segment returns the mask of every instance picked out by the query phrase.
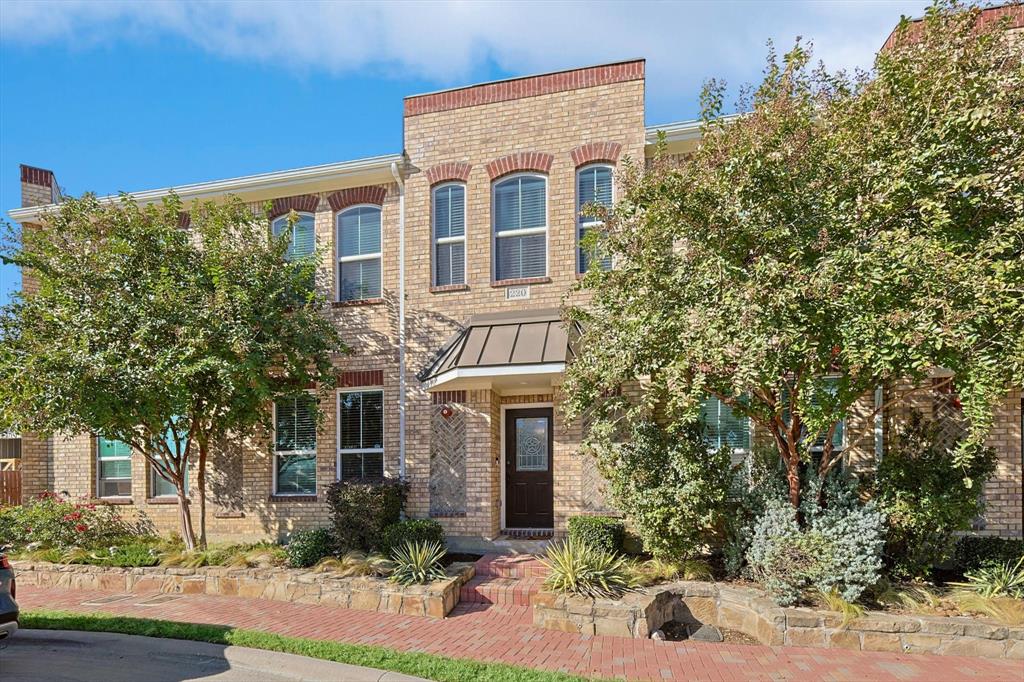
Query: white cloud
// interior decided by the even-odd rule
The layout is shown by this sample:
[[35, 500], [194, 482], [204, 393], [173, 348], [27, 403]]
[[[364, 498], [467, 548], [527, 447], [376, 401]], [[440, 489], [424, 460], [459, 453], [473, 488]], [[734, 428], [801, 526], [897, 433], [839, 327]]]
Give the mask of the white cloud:
[[814, 41], [816, 54], [831, 68], [868, 67], [873, 55], [902, 14], [921, 14], [927, 0], [892, 0], [872, 2], [536, 2], [413, 2], [401, 0], [377, 3], [309, 2], [172, 2], [168, 0], [141, 2], [31, 1], [5, 0], [0, 8], [0, 39], [10, 44], [60, 44], [81, 50], [118, 41], [144, 41], [171, 35], [219, 57], [339, 74], [366, 72], [382, 77], [415, 76], [446, 86], [465, 83], [490, 62], [511, 73], [529, 73], [634, 57], [648, 58], [649, 98], [671, 102], [684, 96], [690, 101], [700, 82], [711, 75], [746, 81], [756, 78], [763, 63], [765, 41], [771, 37], [784, 50], [799, 35]]

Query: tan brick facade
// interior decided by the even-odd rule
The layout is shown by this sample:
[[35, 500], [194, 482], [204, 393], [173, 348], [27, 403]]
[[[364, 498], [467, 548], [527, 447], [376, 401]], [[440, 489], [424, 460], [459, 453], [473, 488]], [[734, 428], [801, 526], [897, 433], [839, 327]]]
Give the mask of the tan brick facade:
[[[521, 405], [553, 405], [554, 530], [560, 533], [571, 515], [605, 510], [593, 464], [577, 453], [583, 427], [565, 423], [560, 410], [560, 379], [531, 379], [521, 385], [484, 381], [450, 390], [440, 385], [434, 395], [416, 378], [450, 337], [474, 314], [548, 309], [561, 306], [577, 277], [576, 171], [592, 161], [618, 165], [628, 158], [641, 162], [651, 150], [644, 122], [644, 64], [639, 60], [407, 98], [404, 105], [405, 261], [405, 459], [412, 517], [427, 517], [432, 509], [451, 535], [493, 538], [503, 532], [503, 411]], [[285, 188], [241, 195], [256, 208], [271, 199], [277, 215], [292, 210], [313, 213], [317, 241], [325, 253], [317, 285], [330, 301], [337, 301], [336, 215], [347, 207], [360, 204], [380, 205], [382, 212], [382, 294], [371, 301], [335, 302], [325, 311], [354, 352], [335, 358], [342, 386], [380, 388], [384, 396], [385, 471], [398, 476], [401, 444], [399, 338], [400, 188], [396, 181], [366, 172], [290, 184]], [[337, 476], [337, 405], [330, 405], [317, 441], [317, 498], [273, 498], [273, 456], [268, 435], [255, 433], [244, 452], [219, 452], [211, 460], [208, 526], [212, 539], [279, 537], [294, 529], [322, 525], [328, 520], [322, 493]], [[526, 282], [494, 282], [492, 255], [492, 186], [502, 175], [525, 169], [547, 178], [547, 273], [530, 281], [527, 300], [506, 300], [507, 286]], [[24, 492], [63, 491], [76, 497], [96, 495], [96, 443], [88, 435], [47, 441], [24, 437]], [[1020, 391], [1009, 395], [992, 437], [1004, 460], [986, 492], [990, 510], [986, 531], [1009, 535], [1021, 533]], [[432, 186], [453, 181], [465, 184], [465, 284], [433, 287]], [[165, 500], [152, 500], [144, 460], [133, 458], [132, 497], [121, 501], [166, 531], [177, 528], [177, 509]], [[27, 168], [22, 170], [23, 206], [50, 204], [59, 196], [52, 172]], [[851, 462], [870, 466], [874, 429], [857, 427], [873, 409], [869, 398], [850, 418], [849, 433], [862, 433], [848, 450]], [[432, 504], [431, 467], [445, 466], [465, 481], [444, 504]], [[691, 138], [669, 146], [670, 154], [685, 155], [697, 143]], [[457, 413], [458, 424], [443, 422], [445, 406]], [[459, 452], [438, 452], [442, 438]], [[32, 293], [32, 277], [26, 272], [23, 288]], [[451, 444], [452, 438], [464, 438], [463, 448]]]

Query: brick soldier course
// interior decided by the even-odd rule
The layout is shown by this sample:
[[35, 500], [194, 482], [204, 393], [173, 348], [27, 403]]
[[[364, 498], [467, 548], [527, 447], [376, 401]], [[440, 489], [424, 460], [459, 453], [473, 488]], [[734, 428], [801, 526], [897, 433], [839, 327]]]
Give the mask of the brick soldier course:
[[[601, 483], [592, 461], [578, 454], [583, 425], [566, 423], [561, 414], [561, 374], [519, 374], [511, 364], [493, 369], [493, 374], [428, 386], [417, 377], [474, 315], [504, 313], [511, 316], [557, 308], [567, 301], [585, 302], [585, 293], [568, 296], [577, 279], [577, 171], [596, 163], [618, 168], [628, 159], [642, 164], [653, 152], [658, 127], [645, 127], [643, 59], [406, 97], [404, 103], [403, 154], [176, 188], [185, 201], [217, 191], [236, 194], [257, 209], [270, 200], [274, 217], [295, 210], [313, 215], [317, 243], [325, 253], [316, 284], [331, 303], [325, 310], [354, 352], [335, 359], [342, 387], [383, 391], [383, 469], [393, 477], [400, 473], [403, 449], [411, 517], [436, 517], [452, 538], [488, 541], [507, 531], [502, 423], [509, 408], [544, 405], [553, 407], [550, 501], [553, 513], [552, 527], [537, 530], [562, 533], [570, 515], [603, 511]], [[212, 540], [278, 539], [297, 529], [323, 525], [328, 519], [323, 493], [338, 476], [338, 409], [330, 405], [316, 443], [316, 490], [307, 495], [283, 496], [274, 493], [274, 456], [268, 434], [252, 434], [250, 448], [217, 454], [211, 459], [208, 533]], [[546, 178], [546, 267], [540, 276], [498, 281], [494, 260], [493, 187], [518, 172]], [[85, 434], [44, 440], [25, 434], [23, 449], [23, 490], [27, 497], [48, 489], [90, 499], [97, 495], [97, 439]], [[998, 409], [990, 443], [999, 452], [999, 466], [984, 490], [988, 506], [980, 533], [1021, 536], [1021, 392], [1015, 387]], [[336, 216], [355, 205], [381, 208], [381, 295], [357, 301], [339, 300]], [[457, 182], [465, 196], [465, 281], [442, 285], [434, 280], [433, 188]], [[163, 532], [178, 528], [174, 500], [153, 498], [149, 473], [141, 457], [132, 457], [131, 497], [104, 500], [146, 516]], [[45, 218], [45, 208], [61, 198], [53, 172], [22, 165], [22, 209], [11, 214], [28, 229]], [[874, 430], [863, 422], [873, 405], [870, 396], [849, 417], [848, 433], [862, 436], [846, 445], [848, 465], [868, 469], [875, 459]], [[700, 126], [687, 122], [665, 126], [670, 156], [681, 158], [696, 146]], [[30, 273], [24, 273], [24, 290], [31, 295], [35, 285]], [[399, 265], [404, 260], [404, 317]], [[158, 191], [139, 193], [142, 201], [156, 199]], [[886, 434], [900, 413], [886, 415]], [[400, 424], [404, 398], [404, 438]]]

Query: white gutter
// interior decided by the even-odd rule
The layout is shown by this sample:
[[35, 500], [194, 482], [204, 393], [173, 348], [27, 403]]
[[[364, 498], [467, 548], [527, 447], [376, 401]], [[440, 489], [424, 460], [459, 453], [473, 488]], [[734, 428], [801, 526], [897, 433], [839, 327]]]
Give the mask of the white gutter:
[[[648, 145], [657, 144], [659, 131], [665, 133], [667, 142], [679, 142], [700, 139], [703, 120], [697, 119], [659, 125], [647, 126], [645, 130], [645, 138]], [[714, 120], [728, 123], [740, 116], [734, 114], [720, 117]]]
[[[335, 163], [178, 186], [130, 193], [131, 197], [140, 204], [150, 203], [161, 200], [173, 191], [184, 202], [221, 197], [226, 194], [274, 191], [294, 186], [318, 182], [342, 180], [349, 177], [378, 173], [386, 177], [390, 167], [404, 160], [401, 154], [386, 155]], [[11, 218], [20, 223], [37, 221], [42, 215], [56, 208], [55, 204], [12, 209], [8, 212]], [[120, 200], [120, 195], [109, 195], [99, 198], [100, 202], [111, 203]]]
[[399, 304], [398, 327], [399, 379], [399, 478], [404, 481], [406, 477], [406, 374], [405, 351], [406, 344], [405, 331], [405, 184], [397, 161], [392, 161], [390, 168], [399, 189], [399, 279], [398, 292]]

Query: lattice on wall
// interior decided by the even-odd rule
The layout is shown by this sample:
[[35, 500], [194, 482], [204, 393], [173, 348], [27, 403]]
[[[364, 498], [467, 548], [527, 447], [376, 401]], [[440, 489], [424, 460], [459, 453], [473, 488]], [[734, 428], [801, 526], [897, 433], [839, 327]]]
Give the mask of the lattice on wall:
[[[457, 515], [466, 513], [466, 472], [467, 466], [465, 412], [460, 405], [434, 405], [432, 409], [430, 450], [430, 515], [443, 516]], [[449, 410], [451, 415], [444, 416]]]

